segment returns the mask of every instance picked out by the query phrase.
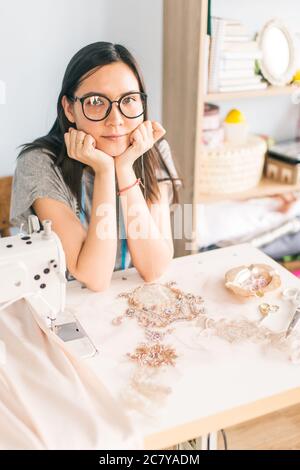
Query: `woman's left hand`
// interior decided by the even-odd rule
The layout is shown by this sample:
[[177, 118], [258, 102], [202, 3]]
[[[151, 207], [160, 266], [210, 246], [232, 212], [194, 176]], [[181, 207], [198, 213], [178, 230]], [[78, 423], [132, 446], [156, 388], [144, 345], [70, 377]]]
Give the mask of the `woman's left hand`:
[[275, 210], [282, 213], [287, 213], [293, 205], [298, 199], [296, 195], [293, 193], [285, 193], [278, 195], [274, 196], [274, 198], [279, 200], [280, 202], [280, 206]]
[[143, 122], [131, 133], [130, 138], [130, 145], [123, 154], [122, 154], [114, 158], [116, 165], [128, 165], [132, 166], [135, 161], [143, 154], [153, 147], [156, 141], [158, 141], [166, 132], [164, 128], [157, 122], [148, 120]]

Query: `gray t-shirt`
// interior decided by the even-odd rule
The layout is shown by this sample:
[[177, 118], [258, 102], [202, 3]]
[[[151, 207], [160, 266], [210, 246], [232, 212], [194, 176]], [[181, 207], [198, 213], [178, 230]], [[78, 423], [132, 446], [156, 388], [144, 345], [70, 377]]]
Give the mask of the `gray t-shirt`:
[[[14, 173], [10, 214], [10, 221], [13, 226], [19, 226], [24, 222], [24, 228], [27, 229], [27, 224], [28, 216], [35, 213], [32, 205], [37, 198], [45, 197], [57, 200], [62, 202], [69, 206], [76, 215], [81, 221], [84, 227], [88, 227], [91, 212], [94, 180], [94, 175], [86, 169], [83, 171], [82, 184], [82, 194], [83, 198], [82, 202], [85, 208], [87, 215], [86, 219], [80, 214], [76, 198], [64, 181], [60, 168], [54, 165], [53, 161], [49, 155], [38, 149], [27, 151], [17, 159], [17, 165]], [[114, 270], [124, 269], [132, 266], [131, 260], [126, 241], [121, 206], [118, 196], [116, 199], [117, 229], [118, 239], [116, 261]], [[172, 177], [177, 178], [178, 177], [168, 142], [164, 139], [159, 142], [158, 146], [164, 162], [169, 170]], [[156, 173], [158, 182], [168, 177], [166, 170], [161, 167]], [[173, 195], [172, 184], [168, 180], [169, 190], [169, 202], [172, 202]], [[175, 184], [181, 187], [181, 181], [176, 179]], [[163, 180], [159, 184], [163, 184]]]

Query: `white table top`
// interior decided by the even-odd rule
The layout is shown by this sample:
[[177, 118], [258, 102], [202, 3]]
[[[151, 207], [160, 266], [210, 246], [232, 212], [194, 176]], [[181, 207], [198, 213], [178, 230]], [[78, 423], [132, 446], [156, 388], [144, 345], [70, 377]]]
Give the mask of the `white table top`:
[[[178, 355], [175, 367], [169, 367], [167, 372], [162, 372], [161, 379], [165, 385], [167, 380], [172, 392], [164, 403], [153, 406], [151, 411], [126, 409], [135, 427], [145, 437], [145, 448], [164, 448], [189, 439], [233, 425], [294, 404], [300, 401], [300, 368], [288, 360], [286, 356], [275, 351], [264, 352], [261, 346], [253, 343], [231, 344], [214, 337], [202, 339], [199, 344], [199, 331], [194, 322], [174, 323], [175, 330], [164, 342], [174, 346]], [[231, 247], [174, 259], [166, 273], [160, 278], [159, 282], [175, 281], [181, 290], [203, 296], [207, 313], [212, 317], [234, 318], [244, 316], [253, 321], [260, 319], [258, 305], [263, 302], [277, 303], [281, 310], [264, 320], [264, 324], [277, 332], [286, 328], [292, 315], [291, 305], [280, 297], [283, 287], [300, 287], [300, 280], [263, 253], [247, 244]], [[73, 311], [99, 350], [99, 354], [85, 361], [97, 372], [114, 397], [118, 397], [128, 388], [129, 378], [136, 365], [126, 358], [126, 352], [133, 352], [137, 345], [144, 340], [143, 332], [134, 319], [127, 319], [119, 326], [112, 325], [111, 320], [124, 312], [127, 306], [126, 299], [117, 297], [120, 292], [130, 291], [144, 282], [133, 268], [128, 270], [114, 272], [110, 289], [102, 293], [95, 293], [81, 287], [77, 281], [69, 282], [67, 290], [67, 307]], [[224, 275], [227, 270], [238, 265], [265, 262], [278, 270], [282, 280], [282, 288], [268, 294], [262, 299], [239, 300], [224, 287]]]

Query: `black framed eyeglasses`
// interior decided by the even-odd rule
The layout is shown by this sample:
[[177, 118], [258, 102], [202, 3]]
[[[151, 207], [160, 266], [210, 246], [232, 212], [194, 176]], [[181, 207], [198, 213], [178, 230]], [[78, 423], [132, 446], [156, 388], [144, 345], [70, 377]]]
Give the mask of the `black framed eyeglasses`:
[[134, 119], [144, 114], [146, 108], [147, 98], [147, 94], [140, 92], [130, 92], [123, 95], [117, 100], [112, 101], [107, 96], [96, 93], [89, 93], [81, 97], [75, 96], [69, 96], [69, 99], [74, 102], [80, 101], [81, 103], [83, 113], [86, 118], [92, 121], [102, 121], [108, 116], [111, 111], [113, 103], [117, 103], [119, 111], [128, 119]]

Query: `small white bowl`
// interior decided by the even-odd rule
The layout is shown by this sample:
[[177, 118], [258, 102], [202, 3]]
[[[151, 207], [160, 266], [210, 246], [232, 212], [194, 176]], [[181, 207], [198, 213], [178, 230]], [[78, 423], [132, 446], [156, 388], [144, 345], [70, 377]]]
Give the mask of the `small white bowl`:
[[240, 123], [230, 123], [224, 122], [225, 138], [226, 141], [232, 144], [244, 144], [247, 140], [249, 131], [249, 127], [247, 123], [244, 122]]

